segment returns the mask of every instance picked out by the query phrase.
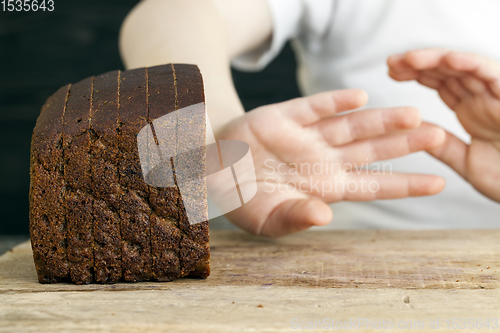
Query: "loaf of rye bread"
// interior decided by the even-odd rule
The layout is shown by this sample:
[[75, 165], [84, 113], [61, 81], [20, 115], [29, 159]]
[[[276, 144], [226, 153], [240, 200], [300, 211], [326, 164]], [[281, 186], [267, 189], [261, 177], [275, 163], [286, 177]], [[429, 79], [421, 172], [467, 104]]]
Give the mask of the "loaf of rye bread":
[[[155, 67], [105, 73], [61, 88], [49, 98], [42, 109], [32, 136], [30, 179], [30, 232], [34, 260], [39, 282], [50, 283], [69, 281], [77, 284], [149, 281], [168, 281], [185, 276], [206, 278], [210, 274], [208, 221], [195, 224], [189, 223], [178, 186], [161, 188], [147, 185], [142, 174], [138, 151], [137, 134], [142, 128], [161, 116], [194, 104], [204, 103], [204, 92], [201, 74], [195, 65], [169, 64]], [[206, 185], [201, 183], [192, 195], [198, 200], [196, 204], [202, 212], [207, 210]], [[198, 124], [204, 132], [206, 125]]]

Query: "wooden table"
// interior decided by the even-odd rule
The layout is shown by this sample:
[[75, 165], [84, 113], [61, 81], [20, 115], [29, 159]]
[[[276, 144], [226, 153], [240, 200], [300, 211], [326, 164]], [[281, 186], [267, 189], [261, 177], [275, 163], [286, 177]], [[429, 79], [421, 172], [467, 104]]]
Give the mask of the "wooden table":
[[[24, 243], [0, 257], [0, 331], [20, 332], [24, 331], [43, 332], [75, 331], [152, 332], [297, 332], [297, 325], [306, 326], [308, 321], [320, 321], [324, 324], [351, 321], [358, 326], [357, 332], [371, 331], [358, 318], [387, 327], [376, 332], [392, 331], [388, 324], [418, 327], [422, 323], [421, 332], [428, 331], [430, 322], [439, 319], [440, 331], [459, 332], [450, 327], [452, 318], [475, 318], [483, 323], [489, 318], [490, 328], [464, 330], [471, 332], [500, 330], [500, 295], [499, 290], [500, 268], [500, 231], [350, 231], [306, 232], [276, 240], [261, 238], [234, 231], [215, 231], [211, 233], [212, 274], [207, 280], [183, 279], [168, 283], [147, 283], [79, 286], [68, 284], [42, 285], [37, 282], [29, 244]], [[493, 330], [494, 317], [499, 327]]]

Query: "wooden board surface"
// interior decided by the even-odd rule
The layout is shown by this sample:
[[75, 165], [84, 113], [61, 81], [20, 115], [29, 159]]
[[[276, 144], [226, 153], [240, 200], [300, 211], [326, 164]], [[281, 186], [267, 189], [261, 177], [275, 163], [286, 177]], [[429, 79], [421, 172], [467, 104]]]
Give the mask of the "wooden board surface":
[[[37, 282], [29, 243], [22, 244], [0, 257], [0, 331], [21, 331], [54, 332], [63, 330], [87, 332], [106, 330], [121, 332], [137, 331], [206, 332], [296, 332], [297, 322], [320, 321], [325, 323], [363, 318], [367, 320], [415, 326], [424, 324], [424, 329], [428, 329], [430, 320], [440, 319], [440, 331], [457, 331], [446, 325], [446, 319], [467, 318], [493, 323], [495, 318], [500, 331], [500, 231], [348, 231], [306, 232], [276, 240], [251, 236], [242, 232], [226, 231], [211, 232], [212, 274], [207, 280], [183, 279], [168, 283], [147, 283], [79, 286], [68, 284], [42, 285]], [[365, 325], [359, 326], [358, 332], [371, 331]], [[377, 332], [392, 331], [378, 328]], [[496, 331], [491, 327], [485, 331]]]

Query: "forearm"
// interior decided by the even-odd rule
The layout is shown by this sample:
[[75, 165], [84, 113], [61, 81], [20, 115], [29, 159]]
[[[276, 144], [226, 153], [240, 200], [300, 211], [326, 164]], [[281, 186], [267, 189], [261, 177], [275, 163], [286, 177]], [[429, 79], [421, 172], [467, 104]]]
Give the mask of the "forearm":
[[141, 2], [129, 15], [123, 24], [120, 37], [120, 51], [126, 68], [133, 68], [170, 63], [190, 63], [198, 65], [204, 77], [205, 91], [208, 111], [213, 128], [215, 132], [228, 122], [243, 114], [244, 110], [233, 85], [230, 70], [230, 61], [231, 53], [227, 28], [215, 3], [209, 0], [150, 0]]

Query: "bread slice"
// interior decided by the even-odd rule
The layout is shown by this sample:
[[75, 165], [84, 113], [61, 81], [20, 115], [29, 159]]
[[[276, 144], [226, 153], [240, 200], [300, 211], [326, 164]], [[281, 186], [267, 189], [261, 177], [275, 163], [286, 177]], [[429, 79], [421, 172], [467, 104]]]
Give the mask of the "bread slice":
[[70, 84], [61, 88], [53, 95], [49, 97], [42, 109], [33, 132], [31, 146], [30, 171], [30, 226], [32, 249], [38, 278], [41, 283], [57, 283], [69, 277], [69, 265], [67, 255], [67, 245], [65, 211], [63, 207], [64, 178], [63, 171], [62, 127], [67, 99], [69, 95]]
[[[157, 187], [149, 186], [149, 203], [152, 208], [151, 219], [151, 240], [153, 264], [152, 269], [153, 279], [159, 281], [171, 281], [181, 274], [181, 269], [179, 257], [179, 246], [181, 239], [181, 234], [178, 224], [179, 214], [178, 210], [179, 192], [177, 187]], [[171, 113], [177, 110], [176, 97], [176, 91], [174, 77], [173, 68], [170, 64], [169, 66], [159, 66], [148, 68], [148, 99], [149, 111], [148, 118], [150, 123], [154, 120]], [[169, 128], [173, 139], [175, 137], [175, 129]], [[158, 130], [167, 132], [169, 129], [158, 128]]]
[[93, 228], [94, 278], [97, 283], [118, 282], [122, 276], [121, 230], [119, 212], [115, 207], [119, 207], [119, 178], [117, 162], [119, 158], [118, 142], [119, 114], [118, 88], [121, 71], [113, 71], [95, 77], [90, 116], [90, 146], [91, 192], [94, 197], [93, 210]]
[[[205, 277], [209, 275], [209, 270], [208, 266], [210, 249], [209, 244], [208, 221], [195, 224], [190, 224], [184, 206], [183, 201], [190, 200], [194, 200], [199, 203], [198, 208], [208, 219], [207, 196], [206, 184], [204, 180], [197, 182], [196, 187], [188, 189], [179, 200], [179, 228], [183, 235], [180, 245], [180, 249], [181, 267], [183, 274]], [[179, 110], [189, 106], [204, 103], [204, 94], [202, 76], [197, 66], [181, 64], [173, 64], [176, 86], [176, 95], [177, 107]], [[184, 159], [178, 159], [183, 169], [189, 169], [189, 163], [202, 164], [201, 169], [205, 170], [205, 146], [206, 134], [205, 119], [195, 119], [183, 116], [181, 113], [179, 122], [184, 122], [181, 127], [190, 129], [185, 133], [177, 132], [177, 139], [178, 151], [191, 140], [195, 140], [199, 149], [197, 154], [189, 154], [194, 160], [189, 162]], [[198, 130], [186, 126], [185, 122], [192, 122], [192, 125], [198, 126]], [[182, 170], [174, 170], [177, 174]]]
[[71, 86], [66, 106], [62, 130], [63, 144], [63, 168], [65, 187], [62, 206], [65, 212], [66, 228], [66, 235], [68, 242], [67, 250], [71, 280], [76, 283], [83, 284], [92, 282], [94, 261], [93, 250], [93, 218], [92, 209], [94, 200], [90, 191], [91, 180], [90, 157], [90, 125], [89, 121], [92, 98], [94, 77], [90, 77]]

